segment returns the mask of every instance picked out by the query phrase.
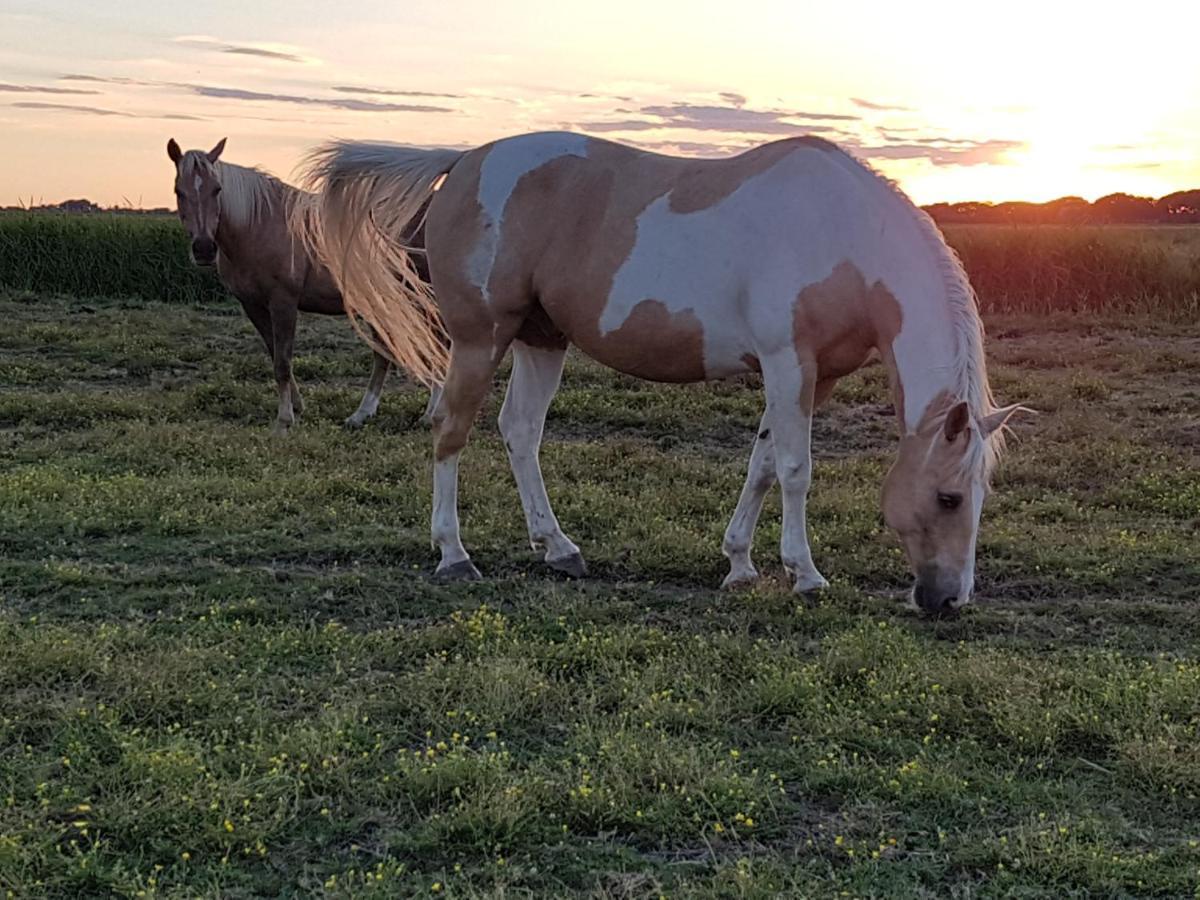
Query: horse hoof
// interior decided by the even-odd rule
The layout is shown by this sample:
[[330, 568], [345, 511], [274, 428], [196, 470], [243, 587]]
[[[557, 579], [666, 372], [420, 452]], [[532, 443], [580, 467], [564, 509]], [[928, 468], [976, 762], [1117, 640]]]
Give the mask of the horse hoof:
[[577, 552], [568, 556], [553, 560], [546, 560], [546, 565], [552, 570], [570, 578], [579, 579], [584, 578], [587, 574], [586, 564], [581, 554]]
[[290, 431], [290, 424], [276, 421], [271, 430], [272, 437], [284, 437], [288, 435]]
[[818, 572], [814, 572], [798, 577], [795, 583], [794, 592], [798, 594], [804, 594], [817, 592], [829, 588], [829, 582], [822, 576]]
[[471, 561], [467, 559], [448, 565], [440, 565], [434, 574], [438, 580], [447, 582], [462, 581], [479, 581], [483, 577]]
[[724, 578], [721, 587], [724, 590], [734, 590], [748, 587], [758, 580], [759, 576], [757, 571], [753, 569], [748, 570], [732, 571]]
[[362, 429], [365, 423], [365, 419], [360, 419], [354, 416], [351, 416], [346, 419], [343, 424], [346, 429], [351, 430], [358, 430]]

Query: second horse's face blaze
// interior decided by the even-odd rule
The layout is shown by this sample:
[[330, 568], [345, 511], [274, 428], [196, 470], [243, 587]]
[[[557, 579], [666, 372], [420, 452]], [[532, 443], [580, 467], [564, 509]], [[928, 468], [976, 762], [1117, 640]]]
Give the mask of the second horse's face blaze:
[[215, 166], [225, 146], [224, 138], [210, 152], [194, 151], [183, 152], [172, 138], [168, 144], [168, 156], [176, 166], [175, 192], [179, 216], [191, 240], [190, 248], [193, 261], [198, 265], [209, 266], [215, 264], [218, 252], [216, 236], [220, 220], [221, 206], [220, 202], [221, 184]]

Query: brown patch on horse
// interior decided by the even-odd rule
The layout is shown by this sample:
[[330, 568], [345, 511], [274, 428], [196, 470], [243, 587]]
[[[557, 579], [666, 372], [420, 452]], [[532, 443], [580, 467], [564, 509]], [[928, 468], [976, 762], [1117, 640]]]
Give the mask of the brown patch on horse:
[[[678, 383], [696, 382], [706, 379], [704, 363], [704, 333], [702, 325], [693, 311], [686, 310], [673, 313], [659, 300], [647, 299], [637, 304], [619, 329], [602, 336], [607, 350], [605, 362], [620, 370], [652, 381]], [[648, 335], [654, 336], [652, 341], [639, 340]]]
[[761, 146], [732, 158], [720, 160], [697, 160], [691, 163], [670, 193], [669, 208], [671, 212], [682, 214], [698, 212], [720, 203], [750, 179], [770, 169], [782, 159], [810, 142], [803, 138], [783, 140]]
[[[837, 379], [856, 371], [867, 361], [873, 351], [878, 351], [886, 363], [892, 360], [892, 345], [901, 328], [902, 314], [898, 301], [882, 281], [869, 286], [857, 267], [847, 261], [838, 265], [826, 279], [807, 286], [798, 292], [793, 311], [793, 340], [799, 355], [816, 359], [823, 398], [827, 397]], [[897, 414], [903, 415], [902, 396], [897, 396]]]

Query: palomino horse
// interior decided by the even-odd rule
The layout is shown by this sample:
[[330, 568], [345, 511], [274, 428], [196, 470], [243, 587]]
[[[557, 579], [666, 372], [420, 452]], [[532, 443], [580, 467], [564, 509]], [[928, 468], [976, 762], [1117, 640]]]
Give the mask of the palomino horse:
[[[324, 145], [310, 160], [307, 179], [320, 190], [303, 219], [308, 241], [329, 265], [348, 306], [381, 332], [395, 359], [422, 379], [437, 380], [448, 365], [443, 396], [435, 412], [435, 461], [432, 529], [445, 577], [479, 577], [460, 539], [457, 512], [457, 460], [498, 365], [511, 344], [514, 369], [499, 419], [533, 543], [551, 567], [578, 575], [585, 571], [579, 549], [562, 531], [547, 498], [537, 458], [545, 414], [558, 385], [568, 344], [618, 371], [653, 381], [690, 382], [761, 371], [767, 399], [746, 482], [724, 539], [729, 586], [756, 578], [749, 547], [765, 493], [777, 478], [783, 491], [782, 559], [799, 593], [827, 585], [813, 562], [806, 534], [805, 508], [811, 469], [810, 418], [839, 378], [861, 367], [876, 350], [889, 374], [900, 428], [899, 455], [883, 486], [883, 515], [902, 541], [915, 577], [912, 600], [938, 614], [968, 602], [973, 589], [976, 540], [983, 501], [1006, 421], [1019, 407], [995, 408], [985, 372], [982, 327], [966, 274], [930, 219], [889, 182], [832, 144], [810, 137], [781, 140], [723, 160], [675, 159], [572, 133], [537, 133], [509, 138], [465, 152], [340, 142]], [[399, 235], [432, 193], [425, 230], [433, 290], [421, 285]], [[428, 323], [437, 309], [452, 342], [447, 360]]]
[[[224, 287], [237, 297], [272, 357], [279, 394], [275, 433], [286, 432], [303, 409], [303, 402], [292, 372], [292, 357], [298, 311], [338, 316], [344, 312], [342, 299], [327, 270], [299, 252], [288, 227], [287, 211], [298, 190], [258, 170], [218, 161], [226, 142], [224, 138], [210, 151], [182, 151], [173, 138], [166, 147], [176, 168], [175, 187], [179, 215], [190, 237], [192, 258], [197, 265], [216, 266]], [[357, 410], [345, 422], [346, 427], [359, 428], [375, 414], [390, 366], [389, 358], [376, 350], [368, 388]], [[430, 415], [437, 397], [432, 393], [426, 417]]]

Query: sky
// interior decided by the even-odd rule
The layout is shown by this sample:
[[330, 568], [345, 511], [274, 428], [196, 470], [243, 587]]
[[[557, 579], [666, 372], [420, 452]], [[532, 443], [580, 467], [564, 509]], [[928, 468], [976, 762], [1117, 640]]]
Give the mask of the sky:
[[0, 0], [0, 206], [84, 197], [105, 205], [172, 206], [173, 168], [164, 151], [168, 137], [188, 148], [208, 148], [228, 136], [226, 158], [291, 178], [307, 149], [332, 138], [384, 140], [413, 145], [471, 147], [514, 133], [568, 129], [680, 156], [723, 156], [790, 135], [816, 134], [834, 141], [894, 179], [918, 202], [1096, 197], [1118, 191], [1154, 196], [1200, 185], [1200, 58], [1193, 45], [1200, 28], [1200, 3], [1147, 0], [1108, 12], [1095, 2], [806, 2], [802, 0], [605, 0], [596, 4], [570, 0], [339, 0], [251, 0], [183, 3], [137, 0], [102, 5], [91, 0]]

